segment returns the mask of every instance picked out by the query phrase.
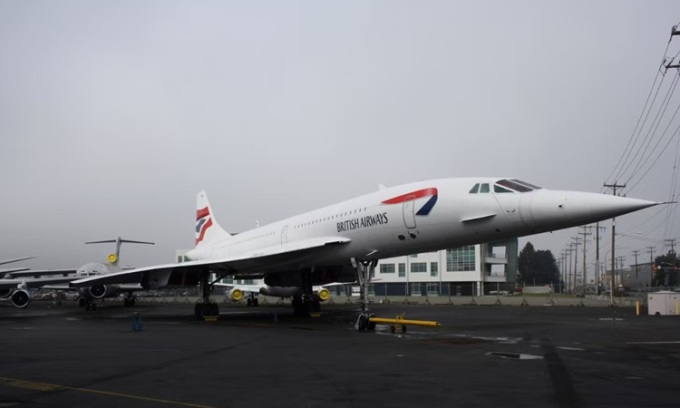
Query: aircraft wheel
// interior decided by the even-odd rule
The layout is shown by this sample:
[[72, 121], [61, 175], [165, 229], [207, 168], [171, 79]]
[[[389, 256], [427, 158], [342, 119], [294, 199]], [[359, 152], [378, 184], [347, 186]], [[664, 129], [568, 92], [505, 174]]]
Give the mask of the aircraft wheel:
[[310, 305], [310, 310], [312, 313], [316, 313], [320, 312], [321, 308], [319, 300], [313, 300]]
[[358, 319], [357, 326], [358, 330], [361, 331], [365, 331], [368, 327], [368, 317], [364, 315], [360, 315]]
[[395, 333], [396, 330], [395, 326], [390, 326], [390, 333]]
[[253, 300], [253, 306], [256, 307], [257, 307], [259, 303], [257, 298], [256, 298], [254, 299]]
[[376, 323], [370, 321], [370, 317], [371, 318], [375, 316], [375, 314], [371, 314], [368, 316], [369, 318], [367, 329], [370, 330], [374, 330], [376, 326]]
[[80, 308], [81, 307], [85, 307], [88, 303], [86, 299], [80, 298], [78, 299], [79, 303]]
[[307, 313], [305, 305], [300, 296], [294, 296], [292, 301], [292, 305], [294, 310], [294, 314], [297, 316], [303, 316]]
[[251, 298], [247, 298], [247, 299], [246, 303], [248, 307], [252, 306], [253, 302]]

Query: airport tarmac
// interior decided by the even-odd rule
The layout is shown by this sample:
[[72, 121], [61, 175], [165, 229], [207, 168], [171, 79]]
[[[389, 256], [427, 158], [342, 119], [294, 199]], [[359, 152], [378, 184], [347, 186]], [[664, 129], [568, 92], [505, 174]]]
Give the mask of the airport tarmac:
[[[196, 322], [191, 304], [141, 304], [131, 309], [108, 303], [89, 313], [68, 301], [57, 307], [48, 301], [36, 301], [25, 311], [0, 303], [0, 407], [163, 407], [419, 407], [500, 407], [675, 407], [680, 405], [680, 317], [636, 315], [633, 307], [505, 306], [374, 304], [371, 309], [380, 317], [393, 317], [405, 311], [406, 318], [440, 321], [440, 328], [409, 327], [407, 333], [390, 333], [388, 326], [379, 325], [375, 332], [356, 332], [353, 327], [357, 304], [327, 304], [320, 318], [295, 318], [288, 307], [275, 304], [256, 308], [220, 303], [221, 316], [218, 322]], [[134, 311], [142, 317], [142, 331], [131, 331]]]

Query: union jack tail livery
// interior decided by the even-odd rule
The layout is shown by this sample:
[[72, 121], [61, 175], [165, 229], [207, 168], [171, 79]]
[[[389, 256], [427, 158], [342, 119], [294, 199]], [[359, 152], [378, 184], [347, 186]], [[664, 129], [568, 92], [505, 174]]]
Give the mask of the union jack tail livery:
[[209, 204], [205, 191], [198, 193], [197, 200], [195, 244], [198, 247], [206, 243], [216, 240], [230, 237], [231, 235], [221, 228], [215, 219]]

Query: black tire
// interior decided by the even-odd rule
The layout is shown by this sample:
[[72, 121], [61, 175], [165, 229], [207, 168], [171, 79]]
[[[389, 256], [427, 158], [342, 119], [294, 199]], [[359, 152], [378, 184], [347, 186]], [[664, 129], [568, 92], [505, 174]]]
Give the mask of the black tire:
[[369, 317], [368, 325], [367, 329], [370, 330], [375, 330], [376, 324], [376, 323], [370, 321], [370, 317], [371, 318], [376, 316], [373, 314], [371, 314], [367, 317]]
[[360, 315], [358, 319], [358, 330], [361, 331], [365, 331], [368, 327], [368, 322], [369, 324], [368, 317], [364, 315]]
[[316, 313], [320, 312], [321, 308], [320, 301], [315, 299], [315, 300], [312, 301], [310, 305], [310, 312], [315, 313]]
[[246, 303], [248, 307], [252, 306], [253, 302], [251, 298], [247, 298]]
[[294, 314], [297, 316], [303, 316], [307, 314], [306, 306], [300, 297], [295, 296], [292, 301], [292, 305], [294, 310]]
[[254, 299], [253, 300], [253, 306], [256, 307], [257, 307], [259, 303], [257, 298], [256, 298]]

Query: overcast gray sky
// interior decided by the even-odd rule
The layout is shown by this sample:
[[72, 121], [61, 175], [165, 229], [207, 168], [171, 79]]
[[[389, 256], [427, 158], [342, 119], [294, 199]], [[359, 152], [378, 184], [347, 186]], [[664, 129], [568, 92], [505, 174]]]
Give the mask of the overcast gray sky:
[[[393, 185], [430, 178], [468, 176], [515, 176], [548, 188], [598, 192], [623, 155], [665, 53], [673, 57], [680, 49], [680, 35], [666, 50], [672, 26], [680, 22], [679, 1], [165, 1], [2, 1], [0, 12], [0, 259], [32, 254], [40, 257], [25, 264], [34, 267], [73, 267], [104, 258], [114, 247], [83, 246], [84, 241], [121, 237], [156, 242], [156, 246], [123, 247], [122, 264], [142, 266], [173, 261], [175, 250], [193, 246], [196, 193], [205, 188], [221, 225], [234, 232], [262, 224], [375, 190], [378, 184]], [[624, 252], [654, 246], [665, 252], [664, 239], [680, 237], [673, 211], [654, 209], [619, 219], [617, 231], [643, 233], [621, 244]], [[674, 189], [677, 149], [674, 141], [629, 196], [665, 202]], [[577, 230], [529, 237], [538, 249], [549, 249], [559, 255]]]

